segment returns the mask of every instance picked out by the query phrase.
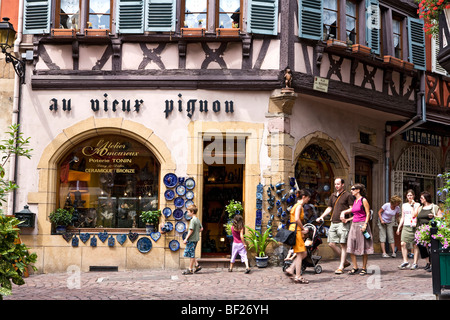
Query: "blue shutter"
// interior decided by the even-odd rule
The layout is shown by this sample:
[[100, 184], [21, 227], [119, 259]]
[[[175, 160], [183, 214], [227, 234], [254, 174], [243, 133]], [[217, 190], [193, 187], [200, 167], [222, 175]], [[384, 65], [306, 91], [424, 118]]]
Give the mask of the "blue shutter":
[[409, 55], [409, 62], [413, 63], [415, 68], [421, 70], [426, 70], [426, 60], [425, 43], [424, 24], [423, 20], [409, 17], [408, 20], [408, 33]]
[[24, 19], [23, 34], [39, 34], [50, 33], [50, 20], [51, 4], [51, 0], [25, 0], [24, 7]]
[[248, 32], [262, 34], [277, 35], [278, 31], [277, 23], [278, 17], [278, 0], [249, 0], [248, 6]]
[[323, 8], [323, 4], [322, 0], [299, 0], [299, 37], [311, 39], [318, 40], [322, 39], [323, 29], [323, 21], [322, 16]]
[[380, 54], [380, 15], [379, 0], [366, 0], [366, 38], [367, 46], [370, 47], [375, 54]]
[[144, 8], [145, 0], [119, 0], [117, 4], [117, 8], [116, 21], [117, 19], [116, 29], [117, 33], [144, 33]]
[[145, 24], [145, 31], [175, 31], [176, 11], [176, 0], [147, 0]]

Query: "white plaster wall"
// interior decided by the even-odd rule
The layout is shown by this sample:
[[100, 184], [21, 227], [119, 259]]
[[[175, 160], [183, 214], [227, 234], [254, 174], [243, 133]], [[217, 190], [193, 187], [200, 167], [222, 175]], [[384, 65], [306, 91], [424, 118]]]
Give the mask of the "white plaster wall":
[[[61, 69], [68, 69], [72, 70], [73, 68], [72, 49], [72, 45], [50, 45], [48, 44], [44, 46], [47, 53], [53, 63]], [[49, 67], [45, 63], [40, 57], [36, 65], [36, 70], [49, 70]]]

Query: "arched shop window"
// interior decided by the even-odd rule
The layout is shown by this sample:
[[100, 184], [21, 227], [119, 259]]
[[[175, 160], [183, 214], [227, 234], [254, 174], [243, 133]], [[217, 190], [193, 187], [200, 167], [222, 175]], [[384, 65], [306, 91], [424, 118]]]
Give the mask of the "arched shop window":
[[318, 145], [312, 144], [305, 148], [300, 155], [295, 166], [295, 176], [300, 189], [306, 189], [310, 191], [312, 195], [310, 203], [316, 207], [317, 214], [321, 213], [326, 209], [329, 198], [334, 187], [334, 175], [332, 169], [333, 160], [326, 151]]
[[63, 159], [58, 166], [58, 184], [57, 207], [74, 209], [73, 226], [80, 228], [142, 228], [146, 225], [139, 219], [142, 211], [154, 210], [158, 208], [160, 164], [150, 150], [141, 143], [119, 135], [101, 135], [84, 141], [75, 146]]

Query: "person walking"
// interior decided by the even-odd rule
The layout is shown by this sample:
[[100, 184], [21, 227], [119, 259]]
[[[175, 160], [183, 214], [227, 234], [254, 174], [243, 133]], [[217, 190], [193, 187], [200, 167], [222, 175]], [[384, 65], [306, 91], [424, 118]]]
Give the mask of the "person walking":
[[340, 259], [339, 267], [335, 270], [335, 274], [342, 274], [344, 269], [351, 264], [346, 260], [347, 250], [347, 239], [351, 223], [345, 221], [346, 217], [340, 214], [346, 210], [351, 209], [354, 202], [354, 198], [350, 193], [345, 190], [345, 185], [344, 180], [340, 178], [336, 178], [334, 183], [336, 191], [337, 192], [332, 194], [329, 200], [327, 209], [323, 213], [323, 214], [315, 220], [319, 223], [323, 221], [324, 217], [331, 213], [331, 224], [328, 233], [328, 244], [333, 251]]
[[[417, 228], [424, 224], [428, 224], [434, 217], [442, 217], [442, 212], [438, 205], [432, 203], [431, 194], [427, 191], [423, 191], [420, 196], [421, 207], [420, 205], [415, 211], [414, 215], [417, 219]], [[428, 262], [424, 268], [426, 270], [431, 272], [431, 259], [429, 251], [429, 248], [423, 246], [419, 244], [418, 246], [420, 254], [422, 259], [428, 258]], [[418, 269], [418, 264], [413, 264], [412, 269]]]
[[394, 239], [394, 234], [393, 227], [396, 220], [396, 216], [400, 213], [400, 205], [402, 204], [402, 200], [399, 196], [395, 195], [391, 197], [390, 202], [384, 204], [378, 212], [379, 221], [377, 222], [379, 229], [380, 244], [383, 258], [388, 258], [390, 257], [386, 252], [385, 244], [386, 240], [386, 236], [391, 249], [391, 257], [396, 258]]
[[413, 218], [413, 214], [417, 209], [421, 205], [415, 201], [415, 193], [412, 189], [408, 189], [406, 195], [407, 202], [402, 204], [401, 213], [401, 217], [396, 233], [399, 236], [401, 231], [401, 249], [403, 261], [399, 266], [399, 269], [405, 269], [411, 267], [408, 261], [408, 250], [407, 245], [412, 246], [414, 251], [413, 259], [413, 265], [417, 265], [419, 251], [417, 246], [415, 243], [415, 234], [417, 219]]
[[231, 230], [233, 238], [232, 250], [230, 262], [230, 266], [228, 270], [230, 272], [232, 272], [235, 261], [237, 254], [239, 254], [241, 261], [245, 263], [246, 267], [246, 274], [250, 273], [250, 270], [247, 256], [247, 252], [246, 248], [247, 246], [244, 239], [244, 220], [241, 214], [235, 215], [232, 223]]
[[296, 232], [296, 241], [293, 247], [293, 251], [296, 255], [292, 264], [288, 269], [285, 270], [286, 274], [292, 276], [295, 268], [295, 276], [293, 279], [295, 283], [307, 284], [310, 282], [301, 276], [302, 261], [307, 255], [306, 251], [306, 247], [303, 238], [303, 234], [307, 234], [310, 230], [308, 228], [304, 228], [302, 222], [304, 218], [304, 213], [303, 206], [309, 202], [311, 195], [309, 191], [302, 189], [303, 190], [298, 190], [296, 194], [297, 198], [297, 203], [293, 207], [290, 212], [290, 223], [289, 230], [292, 231], [298, 230]]
[[346, 221], [352, 220], [352, 222], [348, 238], [347, 247], [347, 251], [351, 256], [353, 267], [349, 274], [354, 275], [359, 271], [356, 255], [363, 255], [363, 266], [360, 272], [360, 275], [367, 275], [367, 269], [368, 255], [374, 253], [373, 244], [373, 240], [369, 224], [370, 216], [370, 207], [367, 199], [362, 196], [365, 195], [365, 186], [359, 183], [352, 186], [351, 190], [352, 194], [356, 199], [351, 209], [344, 211], [345, 214], [352, 212], [353, 216]]
[[188, 233], [183, 241], [186, 246], [184, 252], [184, 257], [190, 258], [190, 263], [188, 269], [182, 272], [183, 275], [190, 275], [196, 273], [202, 269], [202, 267], [198, 265], [198, 261], [195, 257], [195, 252], [196, 246], [199, 240], [199, 234], [203, 231], [203, 227], [197, 215], [198, 209], [196, 205], [190, 205], [187, 209], [187, 214], [191, 219], [189, 225], [189, 229]]

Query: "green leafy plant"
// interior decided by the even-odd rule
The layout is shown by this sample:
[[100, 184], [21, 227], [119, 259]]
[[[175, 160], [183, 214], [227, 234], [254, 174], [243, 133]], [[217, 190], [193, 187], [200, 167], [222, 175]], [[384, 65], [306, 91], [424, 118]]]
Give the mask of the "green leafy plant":
[[231, 219], [237, 214], [243, 214], [244, 210], [241, 202], [237, 201], [234, 201], [232, 198], [229, 203], [225, 208], [225, 209], [228, 214], [228, 218]]
[[270, 229], [268, 229], [262, 234], [258, 231], [247, 226], [244, 226], [248, 229], [249, 233], [249, 234], [244, 235], [245, 240], [249, 243], [249, 249], [255, 249], [256, 255], [259, 257], [265, 257], [266, 255], [266, 250], [269, 244], [273, 242], [274, 243], [278, 243], [271, 237], [270, 236]]
[[58, 226], [67, 226], [71, 224], [73, 216], [73, 207], [68, 210], [63, 208], [59, 208], [49, 214], [49, 218], [51, 222]]
[[151, 211], [143, 211], [140, 216], [142, 221], [147, 224], [157, 226], [159, 222], [159, 219], [161, 215], [161, 210], [155, 210]]

